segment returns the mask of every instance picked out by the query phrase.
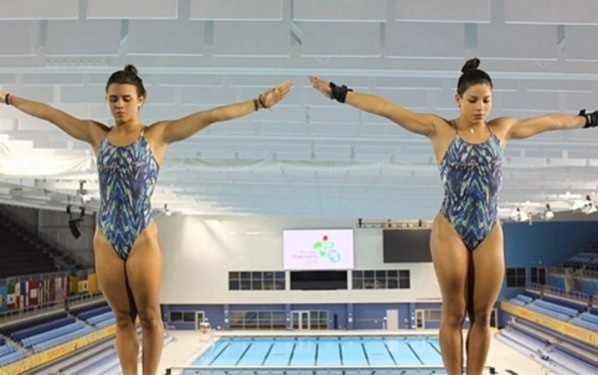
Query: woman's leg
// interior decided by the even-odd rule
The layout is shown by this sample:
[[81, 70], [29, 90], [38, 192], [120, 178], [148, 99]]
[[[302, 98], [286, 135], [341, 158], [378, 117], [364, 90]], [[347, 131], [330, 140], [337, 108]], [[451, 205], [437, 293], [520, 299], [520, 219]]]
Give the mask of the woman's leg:
[[472, 252], [473, 281], [470, 293], [472, 297], [468, 308], [470, 321], [470, 328], [468, 332], [467, 359], [467, 375], [482, 375], [491, 340], [490, 317], [501, 288], [504, 278], [504, 250], [502, 229], [498, 223], [482, 243]]
[[163, 256], [159, 245], [156, 223], [152, 222], [141, 234], [135, 243], [126, 262], [126, 273], [139, 316], [142, 329], [142, 342], [143, 348], [142, 353], [143, 375], [155, 375], [157, 371], [160, 360], [164, 337], [159, 301], [159, 294], [163, 268]]
[[124, 260], [118, 256], [111, 245], [98, 228], [94, 237], [94, 248], [95, 268], [98, 278], [99, 286], [104, 296], [112, 308], [116, 321], [116, 338], [118, 354], [123, 375], [137, 374], [138, 366], [137, 362], [139, 346], [135, 324], [137, 313], [127, 279]]
[[433, 262], [436, 275], [441, 291], [443, 303], [442, 314], [439, 337], [443, 362], [448, 375], [462, 374], [463, 364], [463, 340], [462, 333], [467, 303], [467, 288], [469, 257], [470, 256], [461, 239], [448, 221], [442, 214], [438, 214], [433, 225], [430, 242]]

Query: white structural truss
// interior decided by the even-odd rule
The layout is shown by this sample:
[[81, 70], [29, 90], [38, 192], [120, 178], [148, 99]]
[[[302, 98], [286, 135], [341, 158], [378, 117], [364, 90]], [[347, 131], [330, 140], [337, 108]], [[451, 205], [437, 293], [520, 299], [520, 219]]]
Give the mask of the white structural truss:
[[[215, 124], [190, 139], [171, 146], [162, 167], [153, 207], [188, 213], [396, 219], [433, 218], [440, 204], [442, 187], [429, 141], [383, 119], [326, 99], [310, 87], [307, 75], [318, 75], [358, 90], [379, 94], [416, 112], [433, 112], [451, 119], [459, 115], [454, 99], [456, 82], [465, 59], [478, 55], [495, 84], [493, 116], [527, 117], [552, 112], [576, 113], [581, 109], [598, 110], [598, 2], [594, 0], [469, 0], [465, 1], [361, 0], [96, 0], [0, 1], [0, 85], [5, 91], [56, 106], [76, 116], [112, 123], [105, 99], [105, 82], [110, 74], [128, 64], [136, 65], [149, 93], [141, 115], [145, 125], [232, 102], [249, 100], [276, 83], [289, 79], [295, 84], [287, 99], [271, 111], [262, 111], [231, 122]], [[88, 145], [69, 138], [51, 125], [0, 105], [0, 202], [63, 210], [65, 202], [83, 198], [83, 204], [95, 208], [98, 192], [94, 155]], [[554, 210], [570, 209], [575, 200], [593, 199], [598, 183], [598, 129], [550, 132], [530, 139], [509, 142], [505, 151], [504, 182], [500, 203], [507, 218], [515, 206], [541, 213], [550, 201]]]

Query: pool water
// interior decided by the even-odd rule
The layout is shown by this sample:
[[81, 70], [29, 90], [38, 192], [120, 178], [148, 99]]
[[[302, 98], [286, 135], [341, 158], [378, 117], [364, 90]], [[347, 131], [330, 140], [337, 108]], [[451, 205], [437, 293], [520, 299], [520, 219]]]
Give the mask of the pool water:
[[339, 375], [368, 374], [373, 375], [410, 374], [444, 374], [437, 336], [273, 336], [269, 337], [222, 337], [198, 357], [182, 375], [200, 374], [261, 375], [265, 374], [312, 375], [332, 374]]

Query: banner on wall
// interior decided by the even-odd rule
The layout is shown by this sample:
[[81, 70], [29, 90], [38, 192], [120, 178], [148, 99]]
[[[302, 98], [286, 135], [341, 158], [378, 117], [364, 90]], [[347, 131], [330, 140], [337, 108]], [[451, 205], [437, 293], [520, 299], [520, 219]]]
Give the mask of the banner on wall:
[[88, 280], [85, 278], [83, 279], [78, 280], [78, 284], [77, 293], [84, 293], [88, 292]]
[[15, 284], [10, 284], [8, 285], [7, 286], [7, 309], [11, 310], [11, 309], [15, 309], [16, 305]]
[[21, 282], [21, 302], [20, 307], [25, 307], [29, 306], [29, 282], [27, 281], [23, 281], [25, 282]]
[[45, 282], [45, 295], [44, 300], [47, 301], [54, 301], [56, 297], [56, 289], [55, 282], [56, 284], [56, 279], [52, 278], [53, 279], [46, 279]]
[[68, 286], [67, 279], [69, 277], [63, 278], [57, 277], [59, 278], [55, 278], [54, 283], [54, 300], [58, 299], [62, 299], [66, 298], [68, 290]]
[[97, 275], [94, 273], [92, 273], [88, 275], [88, 291], [90, 294], [98, 291], [98, 286]]
[[70, 276], [68, 283], [68, 295], [78, 293], [78, 276], [76, 275], [72, 275], [74, 276]]
[[29, 284], [29, 294], [28, 292], [29, 300], [29, 304], [30, 306], [39, 304], [39, 291], [40, 281], [34, 280], [36, 281], [30, 281]]
[[0, 311], [6, 311], [8, 307], [7, 302], [8, 289], [6, 285], [2, 285], [1, 287], [0, 285]]
[[15, 306], [13, 307], [17, 308], [17, 309], [21, 307], [21, 284], [17, 282], [14, 286], [15, 304]]

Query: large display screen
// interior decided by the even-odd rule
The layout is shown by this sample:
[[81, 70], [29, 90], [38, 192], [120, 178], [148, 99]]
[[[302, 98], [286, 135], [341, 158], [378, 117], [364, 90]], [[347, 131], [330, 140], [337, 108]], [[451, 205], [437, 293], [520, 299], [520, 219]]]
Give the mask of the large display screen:
[[383, 263], [401, 263], [428, 262], [432, 261], [429, 244], [431, 231], [430, 229], [389, 229], [383, 231]]
[[283, 230], [283, 268], [286, 270], [346, 270], [353, 269], [354, 265], [354, 236], [353, 229], [293, 229], [291, 230]]

